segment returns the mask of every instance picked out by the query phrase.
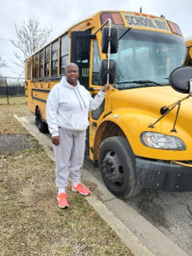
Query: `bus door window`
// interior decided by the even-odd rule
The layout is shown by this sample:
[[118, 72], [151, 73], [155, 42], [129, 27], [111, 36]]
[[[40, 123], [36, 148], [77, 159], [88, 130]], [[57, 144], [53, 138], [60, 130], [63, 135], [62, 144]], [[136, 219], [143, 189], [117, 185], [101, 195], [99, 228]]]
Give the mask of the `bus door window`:
[[[100, 107], [95, 110], [94, 109], [91, 113], [91, 115], [94, 120], [98, 120], [101, 114], [103, 113], [105, 104], [105, 99], [100, 106]], [[91, 96], [94, 97], [94, 95]]]
[[69, 48], [69, 41], [68, 34], [64, 35], [61, 39], [60, 57], [60, 75], [64, 75], [66, 65], [68, 64]]
[[[95, 39], [94, 43], [93, 56], [93, 62], [92, 79], [92, 84], [95, 85], [102, 85], [100, 79], [99, 73], [101, 62], [101, 60], [98, 45], [97, 41]], [[104, 110], [105, 103], [105, 99], [98, 109], [92, 111], [91, 114], [91, 115], [94, 120], [98, 120], [100, 116]], [[93, 97], [96, 95], [92, 94], [92, 98]]]
[[87, 88], [89, 87], [89, 73], [90, 51], [90, 47], [91, 37], [90, 39], [91, 31], [89, 30], [85, 31], [71, 32], [71, 62], [73, 62], [77, 64], [79, 68], [79, 82]]
[[101, 83], [99, 73], [100, 68], [101, 64], [101, 60], [99, 50], [97, 41], [95, 39], [94, 43], [93, 56], [93, 63], [92, 78], [92, 84], [95, 85], [101, 85]]

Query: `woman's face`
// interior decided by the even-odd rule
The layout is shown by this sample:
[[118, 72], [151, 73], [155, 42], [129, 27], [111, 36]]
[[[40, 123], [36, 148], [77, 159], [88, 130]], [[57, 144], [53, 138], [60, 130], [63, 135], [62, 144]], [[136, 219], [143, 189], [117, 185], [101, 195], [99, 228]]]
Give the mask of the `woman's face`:
[[65, 73], [66, 78], [68, 82], [69, 83], [73, 86], [76, 86], [77, 85], [77, 81], [79, 77], [79, 72], [78, 68], [74, 65], [69, 65], [66, 70]]

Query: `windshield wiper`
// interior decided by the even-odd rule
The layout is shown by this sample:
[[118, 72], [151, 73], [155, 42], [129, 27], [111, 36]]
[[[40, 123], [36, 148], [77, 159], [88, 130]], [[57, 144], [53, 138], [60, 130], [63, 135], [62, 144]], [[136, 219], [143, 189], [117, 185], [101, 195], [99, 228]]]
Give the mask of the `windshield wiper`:
[[123, 36], [124, 38], [124, 35], [128, 33], [131, 29], [132, 28], [128, 28], [118, 39], [118, 42]]
[[132, 80], [130, 81], [123, 81], [115, 83], [117, 84], [125, 84], [129, 83], [144, 84], [155, 84], [159, 86], [163, 86], [162, 85], [154, 81], [150, 80]]

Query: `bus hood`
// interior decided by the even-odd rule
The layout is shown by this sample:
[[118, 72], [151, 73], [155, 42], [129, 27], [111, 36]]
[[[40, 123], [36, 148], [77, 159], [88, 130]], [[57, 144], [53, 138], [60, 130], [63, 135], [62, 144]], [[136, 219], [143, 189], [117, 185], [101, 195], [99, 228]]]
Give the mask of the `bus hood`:
[[[177, 119], [178, 104], [172, 111], [162, 116], [160, 111], [163, 106], [169, 107], [169, 109], [180, 100], [189, 95], [177, 92], [169, 86], [163, 86], [161, 87], [147, 87], [125, 90], [115, 90], [105, 96], [111, 99], [111, 113], [109, 116], [110, 120], [116, 123], [124, 133], [128, 140], [135, 155], [146, 158], [151, 158], [165, 160], [173, 160], [186, 161], [191, 160], [192, 144], [192, 116], [191, 112], [192, 106], [192, 99], [189, 98], [181, 102], [179, 114]], [[165, 141], [165, 138], [160, 137], [160, 141], [158, 145], [159, 136], [153, 137], [156, 141], [158, 147], [154, 148], [143, 144], [141, 138], [142, 134], [147, 132], [153, 132], [159, 134], [171, 136], [180, 139], [181, 144], [185, 145], [185, 150], [175, 150], [161, 148], [161, 143]]]
[[[134, 110], [138, 113], [139, 112], [147, 112], [150, 117], [157, 118], [161, 117], [160, 109], [165, 106], [168, 107], [173, 104], [177, 102], [187, 96], [187, 94], [178, 93], [170, 86], [163, 86], [161, 87], [147, 87], [134, 89], [114, 91], [116, 93], [112, 94], [111, 103], [112, 111], [115, 111], [115, 109], [124, 108], [128, 108]], [[180, 107], [179, 117], [191, 119], [192, 99], [188, 98], [181, 103], [181, 109]], [[177, 107], [172, 112], [166, 116], [172, 116], [172, 121], [175, 116]], [[152, 122], [151, 118], [149, 118], [149, 122]]]

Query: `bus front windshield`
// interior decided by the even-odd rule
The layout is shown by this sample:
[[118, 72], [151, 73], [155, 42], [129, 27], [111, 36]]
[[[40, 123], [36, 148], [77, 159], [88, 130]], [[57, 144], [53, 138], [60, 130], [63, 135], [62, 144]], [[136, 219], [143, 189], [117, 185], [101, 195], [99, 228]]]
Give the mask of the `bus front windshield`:
[[120, 39], [119, 41], [118, 52], [115, 54], [111, 54], [111, 59], [116, 60], [116, 82], [114, 86], [119, 89], [135, 88], [139, 87], [148, 86], [167, 85], [169, 80], [169, 76], [172, 71], [176, 68], [183, 65], [186, 57], [186, 49], [185, 44], [183, 38], [179, 36], [156, 32], [151, 31], [137, 30], [131, 30], [126, 33], [126, 29], [120, 29], [119, 34]]

